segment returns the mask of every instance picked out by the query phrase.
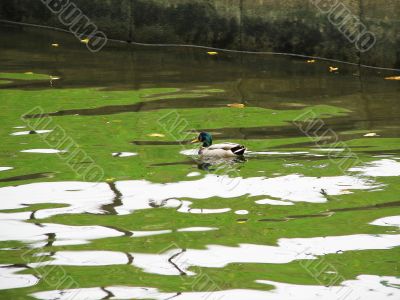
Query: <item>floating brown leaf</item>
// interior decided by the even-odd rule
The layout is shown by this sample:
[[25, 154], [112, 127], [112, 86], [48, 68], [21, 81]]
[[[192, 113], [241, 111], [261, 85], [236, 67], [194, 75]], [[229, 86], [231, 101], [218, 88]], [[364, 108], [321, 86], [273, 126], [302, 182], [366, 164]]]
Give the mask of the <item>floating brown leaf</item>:
[[386, 80], [400, 80], [400, 76], [392, 76], [384, 78]]
[[150, 137], [165, 137], [165, 135], [164, 134], [156, 133], [152, 133], [147, 135]]
[[234, 103], [226, 105], [229, 107], [236, 108], [244, 108], [245, 106], [244, 104], [240, 103]]

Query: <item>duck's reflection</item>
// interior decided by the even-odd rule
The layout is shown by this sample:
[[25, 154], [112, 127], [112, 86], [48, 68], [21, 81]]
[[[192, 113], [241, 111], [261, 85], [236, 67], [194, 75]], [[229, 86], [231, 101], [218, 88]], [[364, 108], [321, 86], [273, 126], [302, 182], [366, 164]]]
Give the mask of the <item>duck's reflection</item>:
[[[247, 160], [244, 156], [240, 156], [238, 157], [225, 158], [207, 157], [202, 157], [195, 160], [198, 168], [199, 169], [207, 172], [224, 174], [228, 173], [233, 170], [239, 170], [242, 166]], [[227, 172], [223, 172], [224, 169]]]
[[176, 162], [172, 162], [156, 164], [150, 165], [153, 167], [165, 166], [186, 165], [197, 165], [198, 170], [202, 170], [207, 172], [214, 173], [219, 170], [226, 168], [227, 170], [232, 169], [237, 169], [241, 167], [247, 160], [243, 155], [239, 157], [218, 158], [214, 157], [204, 157], [194, 158], [191, 160], [180, 161]]

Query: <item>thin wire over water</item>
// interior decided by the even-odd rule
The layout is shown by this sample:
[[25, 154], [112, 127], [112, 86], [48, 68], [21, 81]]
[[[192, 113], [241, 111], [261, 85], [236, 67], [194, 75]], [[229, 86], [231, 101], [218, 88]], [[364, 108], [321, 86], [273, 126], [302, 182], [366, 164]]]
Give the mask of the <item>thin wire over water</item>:
[[[326, 58], [318, 56], [312, 56], [293, 53], [278, 52], [266, 51], [249, 51], [229, 49], [189, 44], [178, 44], [170, 43], [172, 44], [152, 43], [143, 43], [132, 41], [128, 41], [124, 40], [107, 38], [108, 41], [123, 43], [139, 46], [160, 47], [176, 47], [193, 48], [209, 50], [214, 50], [224, 52], [243, 54], [271, 55], [289, 56], [294, 57], [312, 59], [316, 59], [326, 61], [334, 62], [367, 68], [372, 69], [400, 72], [400, 69], [396, 68], [391, 68], [375, 66], [368, 65], [356, 63], [334, 59]], [[63, 32], [71, 34], [71, 32], [65, 29], [60, 28], [51, 26], [34, 24], [30, 23], [12, 21], [0, 19], [0, 23], [4, 23], [11, 24], [34, 27], [54, 30]], [[103, 37], [98, 37], [101, 39]]]

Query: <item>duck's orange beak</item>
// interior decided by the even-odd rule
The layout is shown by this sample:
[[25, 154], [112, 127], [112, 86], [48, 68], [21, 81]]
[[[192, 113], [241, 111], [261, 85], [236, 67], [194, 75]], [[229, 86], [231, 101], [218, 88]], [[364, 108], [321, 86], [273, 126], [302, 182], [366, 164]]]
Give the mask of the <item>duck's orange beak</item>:
[[198, 138], [195, 139], [190, 142], [191, 144], [200, 142]]

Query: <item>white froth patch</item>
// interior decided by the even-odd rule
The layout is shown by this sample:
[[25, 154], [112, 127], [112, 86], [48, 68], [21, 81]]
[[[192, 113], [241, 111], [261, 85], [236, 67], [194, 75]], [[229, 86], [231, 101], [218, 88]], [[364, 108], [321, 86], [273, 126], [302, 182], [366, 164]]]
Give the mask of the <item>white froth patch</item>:
[[119, 157], [123, 158], [124, 157], [128, 157], [137, 156], [138, 154], [139, 153], [129, 152], [116, 152], [111, 154], [113, 155], [111, 156], [115, 157]]
[[[296, 260], [305, 260], [315, 259], [320, 256], [348, 251], [377, 250], [389, 249], [400, 245], [400, 235], [389, 235], [385, 234], [377, 235], [357, 234], [359, 235], [335, 236], [308, 238], [279, 239], [277, 245], [240, 244], [237, 246], [209, 245], [204, 249], [187, 249], [183, 251], [179, 249], [171, 249], [163, 253], [152, 254], [142, 253], [130, 253], [134, 258], [132, 264], [148, 273], [164, 275], [180, 275], [183, 271], [188, 275], [195, 275], [194, 271], [189, 271], [190, 267], [222, 268], [232, 263], [286, 264]], [[126, 254], [121, 252], [101, 251], [58, 251], [53, 257], [51, 264], [57, 265], [94, 266], [126, 264], [129, 260]]]
[[240, 215], [246, 215], [250, 213], [246, 210], [238, 210], [234, 212], [235, 214]]
[[21, 152], [26, 153], [34, 153], [49, 154], [66, 153], [66, 151], [65, 150], [51, 149], [30, 149], [26, 150], [22, 150]]
[[354, 280], [343, 281], [336, 286], [304, 285], [300, 285], [284, 283], [266, 280], [256, 280], [257, 283], [271, 285], [275, 288], [267, 291], [261, 290], [239, 289], [198, 292], [170, 293], [164, 293], [155, 288], [145, 287], [139, 287], [119, 286], [86, 288], [78, 289], [58, 290], [38, 292], [31, 294], [35, 298], [43, 300], [54, 300], [52, 299], [65, 300], [73, 299], [80, 300], [98, 300], [107, 298], [111, 293], [115, 299], [156, 299], [156, 300], [176, 298], [180, 300], [205, 300], [203, 299], [216, 300], [222, 299], [237, 300], [249, 299], [256, 300], [330, 300], [336, 300], [340, 297], [345, 296], [352, 299], [375, 300], [392, 300], [400, 297], [400, 291], [397, 287], [400, 283], [400, 279], [392, 276], [360, 275]]
[[378, 219], [370, 223], [371, 225], [384, 226], [393, 226], [400, 227], [400, 216], [389, 216], [391, 217], [386, 217]]
[[15, 267], [8, 265], [0, 265], [0, 290], [9, 289], [20, 288], [27, 287], [35, 285], [39, 282], [39, 279], [33, 275], [27, 274], [19, 274], [19, 272], [25, 271], [28, 269], [24, 267]]
[[284, 201], [269, 199], [261, 199], [263, 200], [258, 200], [254, 202], [261, 205], [268, 205], [266, 204], [273, 205], [277, 205], [286, 206], [295, 205], [291, 202]]
[[364, 166], [351, 168], [349, 171], [356, 172], [360, 172], [362, 175], [367, 176], [375, 177], [392, 176], [400, 176], [400, 162], [397, 161], [392, 159], [383, 159], [375, 161], [365, 164]]
[[33, 134], [31, 135], [38, 134], [42, 134], [51, 132], [54, 130], [35, 130], [34, 133], [31, 133], [31, 131], [24, 131], [14, 132], [9, 135], [15, 136], [28, 135]]
[[13, 167], [0, 167], [0, 172], [3, 171], [5, 171], [13, 169]]

